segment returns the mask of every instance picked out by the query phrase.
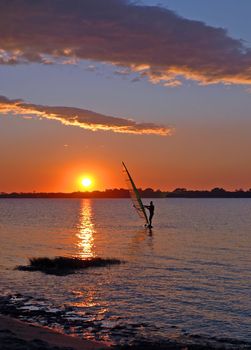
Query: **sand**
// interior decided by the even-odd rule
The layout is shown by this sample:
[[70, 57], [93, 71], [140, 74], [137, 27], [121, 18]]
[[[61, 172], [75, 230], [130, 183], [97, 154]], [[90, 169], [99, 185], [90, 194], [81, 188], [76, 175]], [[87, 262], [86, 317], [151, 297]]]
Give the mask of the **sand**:
[[79, 338], [69, 336], [61, 334], [47, 328], [33, 325], [5, 316], [0, 315], [0, 349], [3, 350], [96, 350], [107, 349], [109, 348], [108, 344], [100, 342], [83, 340]]

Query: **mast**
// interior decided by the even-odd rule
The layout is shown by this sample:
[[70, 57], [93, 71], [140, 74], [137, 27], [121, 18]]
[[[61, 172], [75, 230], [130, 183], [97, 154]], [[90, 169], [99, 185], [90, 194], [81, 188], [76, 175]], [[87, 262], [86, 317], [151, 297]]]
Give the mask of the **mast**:
[[138, 190], [124, 162], [122, 162], [123, 167], [126, 174], [126, 178], [131, 199], [134, 207], [139, 216], [145, 220], [147, 225], [149, 225], [148, 217], [146, 213], [145, 208], [143, 204]]

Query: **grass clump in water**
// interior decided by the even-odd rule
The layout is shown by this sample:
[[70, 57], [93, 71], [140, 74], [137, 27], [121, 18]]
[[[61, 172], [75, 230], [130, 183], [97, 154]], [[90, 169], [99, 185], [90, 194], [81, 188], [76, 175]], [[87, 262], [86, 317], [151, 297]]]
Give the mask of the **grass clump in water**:
[[75, 270], [98, 267], [103, 267], [122, 263], [120, 260], [112, 258], [103, 258], [97, 257], [84, 259], [75, 257], [57, 257], [55, 258], [41, 257], [39, 258], [30, 258], [29, 261], [30, 264], [27, 266], [18, 266], [17, 269], [24, 271], [40, 271], [46, 273], [46, 274], [63, 275], [71, 274], [75, 272]]

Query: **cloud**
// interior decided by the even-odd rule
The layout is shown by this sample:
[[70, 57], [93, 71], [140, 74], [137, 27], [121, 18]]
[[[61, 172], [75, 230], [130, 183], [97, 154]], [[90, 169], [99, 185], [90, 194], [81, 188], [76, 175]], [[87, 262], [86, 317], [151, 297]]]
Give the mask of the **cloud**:
[[81, 128], [93, 131], [101, 130], [104, 131], [112, 131], [118, 133], [126, 133], [142, 135], [142, 134], [151, 135], [149, 134], [163, 136], [170, 135], [172, 130], [171, 128], [165, 126], [152, 123], [138, 123], [130, 119], [108, 116], [83, 109], [70, 107], [45, 106], [26, 103], [21, 100], [11, 100], [3, 96], [0, 96], [0, 114], [7, 114], [9, 113], [27, 118], [34, 116], [59, 121], [65, 125], [77, 126]]
[[225, 29], [209, 26], [202, 22], [186, 19], [179, 16], [173, 11], [156, 6], [140, 6], [125, 0], [13, 0], [9, 1], [5, 0], [0, 2], [0, 64], [12, 64], [38, 62], [48, 64], [53, 62], [74, 63], [79, 60], [90, 60], [109, 63], [135, 71], [141, 76], [147, 77], [151, 82], [174, 86], [180, 85], [180, 77], [197, 81], [201, 84], [219, 83], [234, 84], [251, 84], [251, 50], [240, 40], [234, 39], [229, 36]]

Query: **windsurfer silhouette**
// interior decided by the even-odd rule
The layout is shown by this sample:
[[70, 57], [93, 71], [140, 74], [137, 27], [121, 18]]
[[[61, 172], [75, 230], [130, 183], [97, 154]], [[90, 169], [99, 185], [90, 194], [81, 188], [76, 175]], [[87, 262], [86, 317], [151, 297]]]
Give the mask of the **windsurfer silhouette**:
[[154, 206], [152, 201], [151, 200], [150, 205], [145, 205], [144, 207], [148, 209], [149, 211], [149, 226], [151, 229], [152, 225], [152, 220], [154, 213]]

